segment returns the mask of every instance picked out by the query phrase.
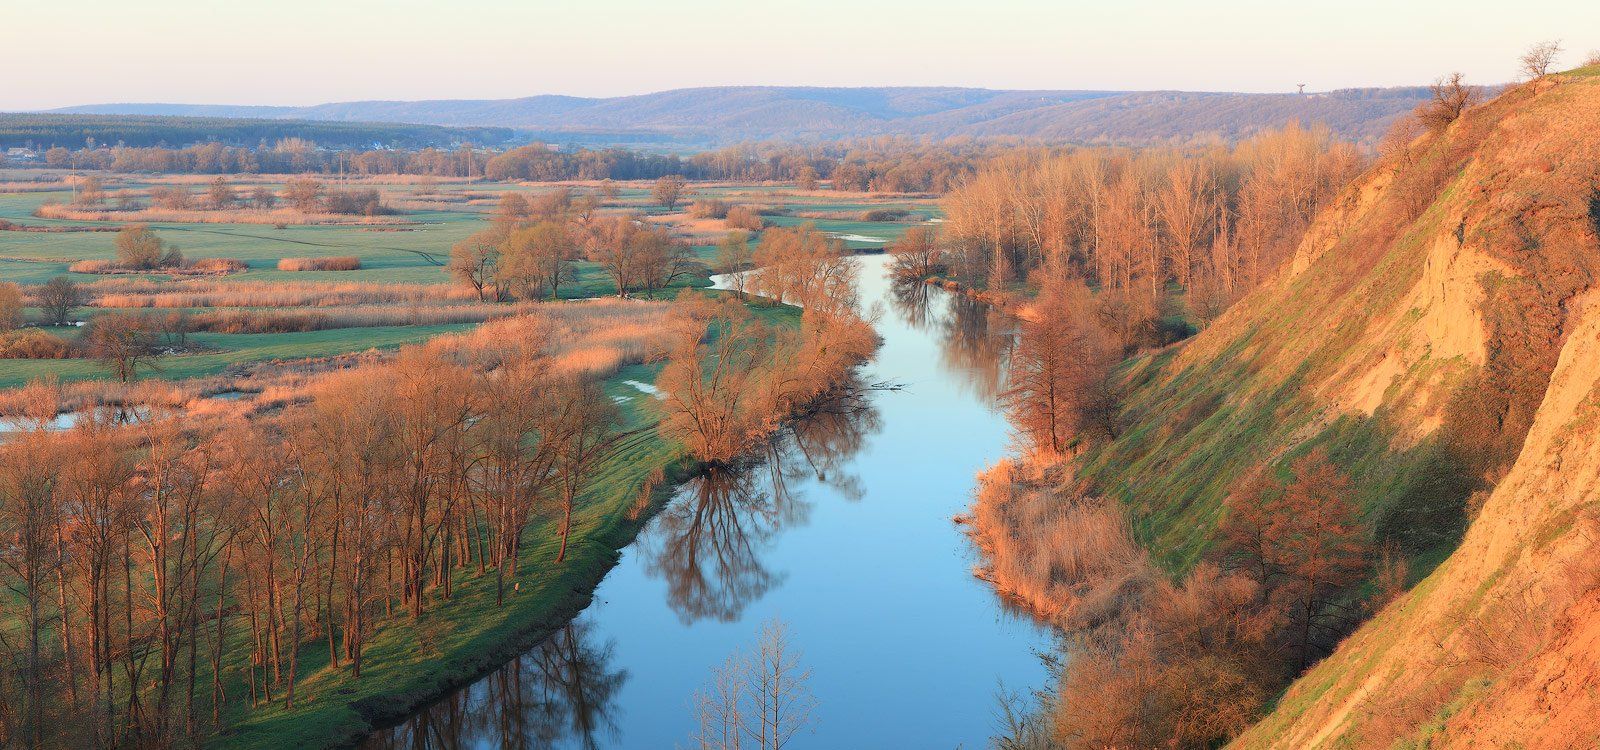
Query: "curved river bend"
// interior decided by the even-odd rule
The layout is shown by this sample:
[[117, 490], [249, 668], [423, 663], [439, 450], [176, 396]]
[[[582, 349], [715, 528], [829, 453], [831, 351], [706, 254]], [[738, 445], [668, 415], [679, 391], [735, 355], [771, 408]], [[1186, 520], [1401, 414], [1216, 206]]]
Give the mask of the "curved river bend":
[[751, 649], [764, 622], [779, 618], [811, 675], [809, 686], [816, 699], [814, 731], [802, 731], [788, 748], [981, 748], [997, 730], [997, 688], [1017, 691], [1043, 686], [1046, 676], [1036, 653], [1050, 636], [1028, 618], [1010, 613], [986, 584], [972, 576], [975, 551], [951, 517], [967, 508], [975, 472], [1006, 453], [1008, 428], [993, 406], [1001, 352], [1011, 339], [997, 316], [974, 302], [931, 287], [893, 288], [882, 255], [861, 257], [861, 299], [875, 310], [884, 345], [862, 374], [866, 382], [894, 381], [904, 389], [867, 392], [861, 400], [802, 421], [777, 441], [761, 466], [743, 474], [700, 478], [683, 487], [631, 546], [597, 591], [593, 605], [565, 629], [514, 662], [366, 741], [366, 749], [544, 747], [689, 748], [696, 726], [691, 697], [732, 653]]

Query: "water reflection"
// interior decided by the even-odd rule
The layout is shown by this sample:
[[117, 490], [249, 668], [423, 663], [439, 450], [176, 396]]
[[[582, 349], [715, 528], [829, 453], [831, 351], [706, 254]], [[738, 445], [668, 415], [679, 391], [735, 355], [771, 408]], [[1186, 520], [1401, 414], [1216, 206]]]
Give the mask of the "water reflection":
[[613, 667], [613, 643], [596, 644], [586, 618], [580, 618], [563, 627], [539, 646], [468, 687], [420, 711], [402, 725], [373, 734], [361, 746], [366, 750], [451, 750], [492, 747], [513, 750], [562, 746], [593, 748], [618, 737], [617, 696], [627, 678], [626, 670]]
[[991, 402], [1004, 390], [1006, 363], [1016, 340], [1016, 325], [1011, 317], [970, 296], [948, 292], [914, 280], [896, 277], [891, 283], [889, 298], [900, 319], [912, 329], [934, 333], [938, 338], [941, 365], [948, 371], [958, 375], [977, 397]]
[[977, 396], [992, 402], [1004, 388], [1006, 365], [1016, 340], [1016, 328], [1012, 319], [983, 302], [961, 294], [949, 294], [944, 297], [948, 306], [946, 314], [940, 316], [941, 364], [951, 371], [961, 375]]
[[666, 580], [668, 604], [685, 626], [704, 619], [737, 622], [746, 607], [783, 581], [783, 573], [770, 570], [762, 560], [762, 551], [781, 530], [806, 523], [812, 505], [791, 487], [799, 477], [809, 477], [843, 497], [857, 501], [863, 494], [858, 476], [843, 469], [879, 427], [879, 415], [865, 395], [869, 387], [855, 380], [824, 400], [768, 442], [760, 456], [741, 466], [710, 468], [687, 483], [677, 499], [663, 510], [639, 541], [648, 575]]

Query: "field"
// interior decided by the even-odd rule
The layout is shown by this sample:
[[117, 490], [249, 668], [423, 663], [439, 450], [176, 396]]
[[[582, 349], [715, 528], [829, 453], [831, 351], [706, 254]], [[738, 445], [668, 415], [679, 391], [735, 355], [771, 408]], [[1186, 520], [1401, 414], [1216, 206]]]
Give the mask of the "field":
[[[229, 258], [244, 262], [244, 272], [206, 279], [244, 288], [318, 283], [447, 286], [455, 284], [446, 266], [452, 245], [485, 228], [503, 193], [514, 190], [530, 197], [562, 187], [579, 194], [598, 190], [598, 184], [515, 184], [472, 181], [425, 181], [412, 177], [327, 179], [330, 188], [374, 188], [398, 211], [384, 225], [227, 223], [210, 218], [203, 222], [150, 222], [147, 226], [190, 259]], [[171, 281], [159, 274], [101, 275], [69, 272], [68, 267], [78, 261], [112, 261], [118, 223], [45, 218], [36, 214], [42, 205], [69, 203], [74, 193], [64, 182], [35, 182], [44, 176], [60, 177], [47, 170], [0, 170], [0, 219], [30, 231], [0, 231], [0, 281], [35, 286], [63, 274], [91, 290], [136, 279], [159, 281], [163, 289], [182, 290], [197, 282]], [[760, 207], [771, 226], [790, 226], [811, 222], [858, 251], [879, 251], [911, 222], [927, 220], [937, 211], [932, 201], [916, 197], [802, 192], [785, 186], [712, 184], [694, 186], [689, 196]], [[190, 338], [197, 351], [164, 358], [149, 377], [179, 379], [224, 373], [232, 366], [268, 360], [329, 356], [371, 349], [389, 349], [464, 327], [459, 325], [357, 327], [277, 333], [197, 333]], [[714, 257], [713, 241], [724, 231], [719, 220], [693, 220], [681, 205], [674, 213], [652, 202], [647, 184], [618, 185], [600, 212], [638, 211], [692, 243], [694, 258], [707, 263]], [[50, 374], [68, 382], [101, 376], [103, 368], [90, 359], [64, 360], [0, 360], [0, 389]], [[179, 186], [199, 196], [210, 180], [204, 176], [101, 175], [107, 194], [143, 196], [159, 188]], [[581, 259], [560, 294], [567, 299], [615, 295], [616, 288], [601, 266]], [[355, 257], [360, 269], [344, 271], [280, 271], [283, 258]], [[282, 191], [286, 177], [234, 176], [228, 181], [242, 194], [261, 186]], [[905, 212], [900, 222], [861, 221], [864, 212], [887, 209]], [[673, 286], [705, 286], [704, 273], [675, 281]], [[81, 316], [90, 319], [105, 308], [89, 306]]]

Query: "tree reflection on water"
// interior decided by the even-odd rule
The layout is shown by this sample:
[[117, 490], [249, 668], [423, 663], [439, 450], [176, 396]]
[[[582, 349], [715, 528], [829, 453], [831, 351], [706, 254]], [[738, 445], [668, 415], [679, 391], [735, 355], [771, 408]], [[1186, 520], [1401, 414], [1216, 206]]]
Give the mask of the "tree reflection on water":
[[791, 484], [808, 475], [847, 499], [857, 500], [863, 495], [857, 477], [842, 469], [879, 427], [879, 415], [866, 395], [873, 387], [854, 380], [815, 405], [766, 444], [760, 456], [736, 466], [711, 466], [687, 483], [676, 500], [663, 510], [639, 541], [648, 574], [666, 579], [669, 605], [685, 625], [704, 619], [735, 622], [746, 607], [782, 581], [783, 574], [769, 569], [762, 560], [762, 552], [780, 530], [807, 523], [811, 505]]
[[363, 743], [364, 750], [456, 750], [462, 748], [493, 747], [515, 750], [552, 747], [556, 745], [594, 748], [618, 735], [616, 697], [627, 678], [626, 670], [614, 668], [612, 643], [596, 644], [590, 633], [590, 624], [581, 617], [563, 627], [534, 649], [471, 685], [424, 709], [398, 727], [377, 732]]

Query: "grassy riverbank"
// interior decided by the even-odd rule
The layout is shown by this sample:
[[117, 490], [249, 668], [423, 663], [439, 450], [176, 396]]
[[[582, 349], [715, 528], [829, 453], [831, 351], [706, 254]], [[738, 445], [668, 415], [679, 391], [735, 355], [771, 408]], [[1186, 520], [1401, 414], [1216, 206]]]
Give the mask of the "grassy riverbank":
[[[566, 561], [554, 563], [559, 543], [557, 518], [542, 519], [531, 526], [520, 562], [519, 592], [508, 594], [503, 606], [495, 605], [495, 578], [472, 567], [455, 571], [450, 602], [431, 601], [429, 611], [416, 621], [400, 616], [384, 621], [368, 638], [361, 678], [354, 678], [347, 667], [330, 666], [327, 642], [313, 639], [300, 646], [301, 677], [294, 708], [284, 709], [280, 695], [275, 704], [250, 707], [247, 700], [235, 699], [223, 722], [229, 727], [206, 743], [211, 747], [241, 749], [342, 747], [353, 744], [372, 730], [397, 723], [412, 712], [495, 669], [566, 624], [590, 604], [595, 589], [646, 522], [670, 497], [675, 486], [694, 468], [680, 447], [656, 433], [659, 416], [654, 398], [637, 384], [654, 382], [659, 365], [633, 365], [606, 379], [605, 388], [624, 414], [619, 430], [636, 431], [606, 463], [580, 498]], [[799, 325], [797, 308], [751, 305], [754, 314], [774, 325]], [[229, 696], [248, 696], [247, 665], [240, 660], [226, 667]]]
[[[607, 463], [582, 499], [574, 519], [572, 542], [565, 562], [554, 564], [558, 541], [556, 519], [547, 519], [531, 527], [521, 561], [520, 592], [508, 593], [504, 606], [496, 606], [494, 575], [476, 575], [476, 569], [457, 572], [452, 600], [434, 603], [419, 621], [400, 617], [384, 622], [369, 638], [361, 679], [354, 678], [347, 668], [330, 668], [326, 642], [311, 641], [301, 646], [300, 657], [305, 676], [299, 683], [295, 708], [247, 706], [248, 701], [235, 701], [228, 729], [207, 744], [223, 748], [310, 748], [348, 746], [375, 728], [395, 723], [412, 711], [485, 674], [543, 639], [589, 605], [593, 592], [652, 513], [670, 496], [672, 487], [689, 469], [679, 449], [662, 439], [650, 428], [634, 437]], [[249, 689], [240, 678], [241, 663], [230, 671], [230, 695], [246, 695]], [[640, 376], [630, 368], [608, 382], [608, 391], [630, 388], [621, 381]], [[645, 496], [648, 479], [657, 469], [665, 469], [667, 480]], [[649, 419], [646, 408], [627, 408], [631, 421]]]

